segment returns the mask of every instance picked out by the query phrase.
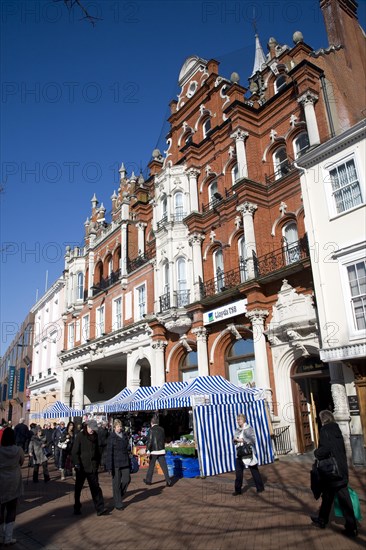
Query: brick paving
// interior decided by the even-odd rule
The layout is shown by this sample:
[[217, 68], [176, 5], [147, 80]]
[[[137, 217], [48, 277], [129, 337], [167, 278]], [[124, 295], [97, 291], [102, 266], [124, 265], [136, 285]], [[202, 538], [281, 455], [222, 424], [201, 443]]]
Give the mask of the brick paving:
[[[73, 516], [73, 481], [71, 477], [62, 482], [54, 466], [50, 464], [51, 482], [44, 484], [42, 478], [38, 484], [33, 484], [30, 470], [27, 482], [28, 469], [23, 467], [25, 482], [25, 494], [19, 508], [14, 535], [19, 542], [11, 548], [33, 550], [38, 549], [55, 550], [107, 548], [133, 550], [142, 548], [168, 550], [192, 549], [201, 550], [236, 548], [268, 550], [279, 548], [293, 550], [298, 545], [305, 543], [308, 549], [327, 550], [332, 547], [338, 550], [351, 550], [366, 546], [365, 520], [360, 526], [358, 539], [350, 540], [341, 535], [343, 528], [340, 520], [333, 520], [327, 529], [321, 531], [310, 523], [309, 515], [317, 510], [318, 504], [314, 499], [309, 488], [309, 475], [312, 459], [312, 454], [295, 457], [283, 457], [271, 465], [260, 467], [267, 488], [263, 494], [257, 494], [248, 471], [245, 476], [249, 482], [240, 496], [232, 497], [234, 478], [234, 473], [201, 479], [177, 479], [172, 487], [166, 487], [162, 476], [155, 474], [152, 486], [146, 487], [142, 481], [147, 470], [141, 470], [133, 475], [125, 501], [126, 508], [122, 511], [113, 510], [111, 479], [105, 472], [99, 475], [106, 505], [111, 510], [111, 515], [97, 517], [92, 502], [89, 489], [85, 488], [82, 497], [82, 516]], [[357, 468], [350, 471], [350, 484], [360, 495], [362, 514], [366, 517], [366, 468]]]

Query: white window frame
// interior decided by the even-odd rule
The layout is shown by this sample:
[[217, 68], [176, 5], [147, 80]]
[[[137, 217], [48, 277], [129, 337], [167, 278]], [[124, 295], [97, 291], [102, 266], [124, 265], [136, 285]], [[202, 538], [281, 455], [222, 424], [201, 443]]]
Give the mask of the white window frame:
[[166, 220], [167, 222], [168, 216], [168, 202], [167, 197], [168, 196], [164, 195], [161, 200], [161, 217], [160, 219], [161, 221]]
[[79, 301], [83, 301], [84, 299], [84, 276], [83, 272], [79, 271], [77, 274], [77, 300]]
[[[274, 88], [275, 94], [279, 92], [287, 83], [287, 79], [286, 75], [282, 73], [277, 76], [274, 83]], [[284, 78], [285, 79], [283, 83], [279, 86], [278, 87], [277, 82], [280, 78]]]
[[239, 166], [237, 162], [232, 168], [231, 170], [232, 184], [233, 185], [240, 179]]
[[215, 193], [218, 193], [218, 182], [217, 177], [210, 182], [210, 183], [208, 187], [208, 196], [211, 209], [212, 207], [220, 200], [215, 197], [214, 196]]
[[349, 340], [362, 339], [366, 339], [366, 330], [361, 329], [357, 329], [352, 302], [352, 298], [347, 268], [361, 261], [365, 260], [366, 253], [365, 249], [360, 251], [350, 254], [339, 259], [340, 275], [341, 282], [344, 299], [344, 304], [348, 329]]
[[111, 256], [108, 261], [108, 277], [110, 277], [113, 271], [113, 260], [112, 256]]
[[[300, 251], [298, 247], [299, 236], [298, 233], [298, 228], [297, 224], [295, 220], [290, 220], [283, 226], [282, 230], [283, 242], [283, 247], [286, 261], [286, 265], [290, 265], [300, 260]], [[297, 239], [290, 242], [286, 236], [286, 229], [288, 232], [289, 226], [295, 226], [296, 230]], [[291, 253], [291, 249], [295, 247], [295, 242], [297, 249], [296, 254]]]
[[163, 285], [162, 290], [162, 295], [169, 294], [170, 290], [170, 269], [169, 262], [165, 261], [162, 267], [162, 275], [163, 273], [162, 282]]
[[81, 330], [81, 342], [82, 344], [87, 342], [90, 338], [90, 316], [91, 315], [87, 314], [82, 317]]
[[134, 288], [134, 313], [135, 321], [141, 320], [147, 312], [147, 286], [145, 282]]
[[[218, 292], [222, 290], [225, 286], [224, 265], [224, 261], [223, 252], [221, 248], [219, 248], [214, 252], [213, 257], [214, 268], [215, 282], [216, 291]], [[219, 279], [218, 274], [218, 268], [222, 269], [222, 274]], [[222, 261], [218, 262], [218, 261], [218, 257], [220, 257]]]
[[[282, 173], [282, 167], [286, 162], [289, 163], [286, 146], [284, 145], [280, 145], [282, 146], [277, 147], [272, 156], [275, 176], [275, 180], [277, 180], [283, 177], [284, 177], [285, 173]], [[284, 150], [286, 154], [286, 159], [285, 159], [281, 161], [277, 158], [277, 155], [280, 150]]]
[[[310, 145], [307, 131], [303, 130], [305, 131], [303, 131], [296, 135], [293, 141], [293, 147], [294, 159], [298, 159], [300, 155], [308, 149]], [[307, 138], [308, 144], [307, 146], [300, 149], [296, 146], [299, 140], [302, 136], [306, 136]]]
[[[238, 241], [238, 251], [239, 263], [240, 275], [240, 279], [241, 283], [245, 282], [248, 278], [247, 263], [248, 256], [247, 253], [247, 249], [245, 241], [245, 236], [242, 236]], [[240, 262], [240, 261], [242, 258], [243, 262], [244, 263]], [[241, 269], [243, 265], [244, 269]]]
[[113, 330], [117, 330], [121, 329], [123, 325], [122, 312], [122, 296], [117, 296], [113, 301], [112, 307], [113, 323]]
[[97, 307], [96, 310], [96, 337], [98, 337], [102, 336], [105, 332], [105, 309], [104, 305]]
[[[364, 174], [359, 165], [358, 158], [354, 151], [351, 154], [335, 159], [330, 163], [324, 165], [323, 171], [326, 194], [330, 218], [331, 220], [347, 214], [365, 205], [365, 187], [363, 178]], [[336, 204], [333, 195], [330, 172], [334, 169], [350, 161], [353, 160], [359, 184], [361, 196], [361, 203], [351, 208], [338, 213], [336, 208]]]
[[182, 221], [184, 216], [184, 196], [182, 191], [179, 191], [174, 194], [174, 220], [177, 221]]
[[75, 341], [75, 333], [74, 335], [75, 327], [74, 322], [68, 324], [68, 334], [67, 341], [68, 349], [73, 349]]
[[211, 131], [212, 127], [211, 126], [211, 117], [207, 117], [209, 118], [206, 118], [202, 125], [203, 133], [203, 138], [205, 139], [210, 131]]

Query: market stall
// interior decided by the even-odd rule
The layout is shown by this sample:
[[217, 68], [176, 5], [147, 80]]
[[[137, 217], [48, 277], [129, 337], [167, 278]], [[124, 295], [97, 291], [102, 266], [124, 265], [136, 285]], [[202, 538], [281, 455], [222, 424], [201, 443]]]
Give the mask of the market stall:
[[109, 411], [109, 406], [114, 405], [122, 401], [131, 395], [132, 395], [132, 391], [126, 387], [116, 395], [108, 400], [103, 402], [99, 402], [86, 405], [85, 408], [86, 413], [91, 413], [95, 414], [100, 413], [105, 413]]
[[57, 401], [46, 408], [43, 412], [39, 413], [33, 414], [33, 418], [55, 418], [76, 417], [81, 417], [84, 413], [84, 411], [77, 410], [70, 407], [59, 401]]

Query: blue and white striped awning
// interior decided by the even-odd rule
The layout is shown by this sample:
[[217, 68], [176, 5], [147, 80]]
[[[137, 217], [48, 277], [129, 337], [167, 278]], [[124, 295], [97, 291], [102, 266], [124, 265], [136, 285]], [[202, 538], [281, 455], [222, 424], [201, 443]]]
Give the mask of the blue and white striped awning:
[[55, 418], [76, 417], [84, 415], [84, 411], [74, 409], [59, 401], [56, 402], [46, 408], [43, 412], [32, 415], [36, 418]]
[[182, 390], [188, 386], [188, 382], [167, 382], [154, 393], [147, 398], [135, 403], [136, 410], [153, 410], [175, 408], [174, 402], [171, 398], [174, 394]]
[[241, 388], [233, 384], [221, 376], [200, 376], [193, 379], [183, 388], [177, 392], [169, 396], [164, 404], [162, 400], [163, 408], [172, 408], [189, 407], [198, 404], [224, 404], [250, 402], [264, 397], [262, 390], [255, 388]]
[[113, 412], [135, 411], [142, 410], [138, 408], [138, 403], [145, 399], [157, 391], [160, 387], [141, 386], [133, 393], [128, 396], [124, 399], [120, 401], [111, 404], [106, 407], [106, 412], [114, 413]]
[[90, 404], [85, 406], [86, 412], [93, 413], [108, 412], [110, 405], [118, 403], [122, 401], [132, 394], [131, 390], [126, 387], [116, 395], [108, 400], [107, 401]]

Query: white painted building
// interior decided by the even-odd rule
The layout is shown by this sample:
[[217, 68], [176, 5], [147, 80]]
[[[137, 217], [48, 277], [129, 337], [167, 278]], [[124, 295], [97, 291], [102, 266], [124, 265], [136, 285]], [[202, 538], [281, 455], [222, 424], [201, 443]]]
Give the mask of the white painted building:
[[341, 134], [303, 155], [297, 163], [304, 171], [301, 180], [305, 213], [305, 222], [309, 242], [321, 340], [320, 359], [329, 364], [331, 389], [336, 420], [340, 424], [346, 441], [352, 447], [354, 463], [365, 463], [366, 405], [366, 257], [366, 191], [365, 187], [366, 169], [366, 121], [363, 120]]

